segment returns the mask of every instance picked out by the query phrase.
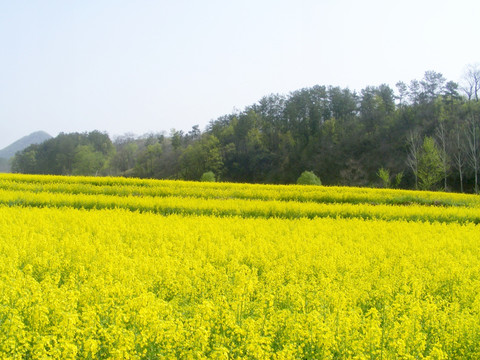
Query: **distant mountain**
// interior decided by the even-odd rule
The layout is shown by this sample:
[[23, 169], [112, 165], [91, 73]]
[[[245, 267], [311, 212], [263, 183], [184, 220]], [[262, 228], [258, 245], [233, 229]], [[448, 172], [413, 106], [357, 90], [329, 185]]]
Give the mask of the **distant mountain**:
[[0, 173], [6, 173], [10, 172], [10, 165], [8, 160], [3, 158], [0, 158]]
[[14, 156], [16, 152], [20, 151], [24, 149], [33, 144], [38, 144], [43, 142], [53, 137], [47, 133], [43, 131], [38, 131], [31, 134], [21, 138], [8, 146], [0, 150], [0, 158], [8, 159]]

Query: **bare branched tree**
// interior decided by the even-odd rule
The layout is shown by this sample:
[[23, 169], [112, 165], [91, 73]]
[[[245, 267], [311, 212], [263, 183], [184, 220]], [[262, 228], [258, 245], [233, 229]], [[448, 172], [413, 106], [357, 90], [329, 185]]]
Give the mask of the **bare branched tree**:
[[463, 181], [463, 177], [465, 169], [466, 157], [465, 139], [464, 136], [465, 132], [460, 123], [457, 122], [451, 133], [449, 144], [450, 151], [452, 158], [452, 165], [458, 172], [460, 184], [460, 189], [462, 193], [464, 192]]
[[407, 97], [408, 91], [407, 85], [403, 82], [400, 81], [396, 83], [398, 94], [396, 97], [399, 101], [399, 106], [402, 107]]
[[467, 141], [467, 159], [470, 166], [474, 174], [474, 190], [478, 195], [478, 175], [480, 164], [479, 136], [479, 126], [472, 113], [467, 121], [466, 133]]
[[420, 152], [421, 145], [420, 136], [417, 131], [410, 131], [407, 137], [407, 148], [408, 154], [406, 162], [408, 167], [412, 170], [415, 178], [415, 189], [418, 189], [418, 164]]
[[435, 133], [436, 141], [440, 150], [439, 153], [442, 164], [444, 183], [444, 191], [447, 191], [447, 180], [448, 174], [450, 167], [450, 161], [447, 152], [447, 135], [445, 127], [444, 121], [440, 121], [436, 129]]
[[469, 101], [473, 100], [477, 102], [479, 101], [480, 91], [480, 64], [472, 64], [467, 66], [464, 72], [463, 79], [463, 84], [462, 89], [465, 93]]

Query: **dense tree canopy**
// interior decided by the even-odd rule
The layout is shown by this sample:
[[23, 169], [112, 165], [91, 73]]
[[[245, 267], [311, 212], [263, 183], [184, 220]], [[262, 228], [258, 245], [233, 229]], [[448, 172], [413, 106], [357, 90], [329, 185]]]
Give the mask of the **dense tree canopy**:
[[[244, 109], [211, 121], [203, 133], [195, 126], [187, 133], [173, 129], [169, 134], [149, 134], [143, 137], [125, 136], [111, 141], [106, 134], [100, 132], [63, 134], [40, 145], [33, 145], [15, 156], [12, 167], [15, 172], [60, 174], [113, 175], [159, 178], [179, 178], [197, 180], [206, 172], [212, 172], [217, 179], [225, 181], [269, 183], [295, 183], [302, 172], [309, 170], [318, 175], [324, 184], [338, 184], [362, 186], [388, 186], [433, 188], [460, 191], [478, 191], [478, 177], [480, 166], [480, 112], [478, 67], [471, 66], [466, 70], [464, 86], [448, 80], [439, 73], [427, 70], [423, 79], [397, 83], [395, 91], [387, 85], [370, 86], [358, 92], [331, 86], [315, 86], [295, 91], [287, 95], [272, 94], [264, 97], [254, 104]], [[397, 173], [395, 180], [386, 177]]]
[[48, 140], [38, 145], [31, 145], [15, 156], [12, 163], [12, 172], [48, 174], [58, 175], [65, 174], [74, 174], [97, 175], [108, 166], [108, 160], [115, 154], [115, 148], [107, 134], [97, 131], [93, 131], [85, 134], [75, 133], [66, 134], [61, 133], [56, 137]]

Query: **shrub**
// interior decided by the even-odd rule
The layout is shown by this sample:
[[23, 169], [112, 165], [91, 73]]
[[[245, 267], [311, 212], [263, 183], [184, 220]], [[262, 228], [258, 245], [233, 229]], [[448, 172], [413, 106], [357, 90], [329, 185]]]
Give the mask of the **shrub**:
[[403, 178], [403, 171], [399, 173], [395, 176], [395, 188], [399, 188]]
[[389, 170], [382, 167], [378, 170], [377, 175], [380, 179], [381, 179], [383, 187], [386, 188], [390, 188], [391, 186], [390, 174]]
[[316, 176], [313, 172], [309, 171], [304, 171], [297, 180], [297, 184], [304, 185], [321, 185], [321, 181], [319, 177]]
[[200, 181], [205, 182], [216, 182], [215, 175], [212, 171], [208, 171], [208, 172], [203, 173], [200, 179]]

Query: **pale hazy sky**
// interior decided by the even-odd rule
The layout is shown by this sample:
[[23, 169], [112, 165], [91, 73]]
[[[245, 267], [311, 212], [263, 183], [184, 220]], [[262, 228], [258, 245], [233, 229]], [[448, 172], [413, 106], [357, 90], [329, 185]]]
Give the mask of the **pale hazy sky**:
[[139, 135], [173, 128], [187, 130], [197, 123], [203, 129], [210, 120], [252, 104], [270, 93], [285, 93], [316, 84], [342, 86], [358, 91], [368, 85], [390, 84], [422, 78], [426, 69], [441, 72], [448, 80], [459, 81], [465, 65], [480, 62], [479, 29], [480, 0], [409, 0], [399, 1], [377, 0], [250, 0], [154, 1], [88, 0], [76, 1], [54, 0], [0, 0], [0, 148], [33, 131], [44, 130], [54, 136], [61, 132], [101, 130], [113, 135], [129, 132]]

